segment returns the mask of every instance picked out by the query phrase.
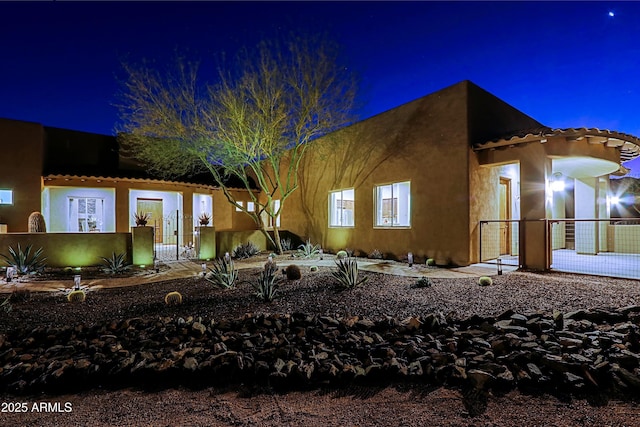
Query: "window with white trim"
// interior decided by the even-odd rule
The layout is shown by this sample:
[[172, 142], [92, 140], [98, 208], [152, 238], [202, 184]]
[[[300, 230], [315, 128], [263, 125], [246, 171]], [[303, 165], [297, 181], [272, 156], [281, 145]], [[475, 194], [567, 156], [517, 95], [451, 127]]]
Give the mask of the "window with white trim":
[[[263, 222], [267, 228], [274, 228], [274, 218], [270, 216], [264, 211], [262, 211], [261, 216]], [[276, 200], [273, 200], [271, 204], [271, 212], [277, 212], [280, 207], [280, 199]], [[280, 227], [280, 214], [275, 219], [275, 223], [277, 227]]]
[[243, 201], [236, 201], [235, 211], [237, 212], [241, 212], [242, 210], [243, 205]]
[[76, 197], [72, 198], [68, 198], [69, 208], [69, 220], [68, 224], [70, 232], [99, 232], [103, 231], [104, 215], [104, 199], [100, 198], [93, 198]]
[[0, 205], [12, 205], [13, 203], [13, 190], [7, 189], [0, 189]]
[[354, 201], [355, 191], [353, 188], [347, 189], [329, 192], [329, 227], [354, 227]]
[[379, 185], [374, 187], [375, 209], [375, 221], [374, 223], [376, 227], [411, 227], [410, 200], [410, 181], [406, 182], [402, 182], [384, 185]]
[[255, 203], [252, 201], [248, 201], [247, 204], [247, 211], [250, 212], [254, 212], [255, 210]]

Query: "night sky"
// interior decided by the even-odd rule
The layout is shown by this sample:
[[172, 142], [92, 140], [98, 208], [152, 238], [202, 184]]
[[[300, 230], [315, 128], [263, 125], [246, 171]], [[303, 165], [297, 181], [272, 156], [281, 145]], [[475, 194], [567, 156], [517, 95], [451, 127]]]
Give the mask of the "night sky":
[[[362, 77], [360, 118], [366, 118], [463, 80], [470, 80], [544, 124], [553, 128], [596, 127], [640, 135], [640, 2], [236, 2], [0, 2], [0, 41], [3, 50], [0, 62], [0, 117], [41, 123], [45, 125], [112, 135], [117, 121], [116, 96], [122, 74], [121, 62], [137, 63], [146, 58], [161, 67], [176, 57], [176, 52], [201, 61], [203, 76], [214, 74], [212, 57], [235, 54], [236, 50], [287, 31], [327, 32], [342, 45], [349, 64]], [[627, 164], [640, 177], [640, 161]]]

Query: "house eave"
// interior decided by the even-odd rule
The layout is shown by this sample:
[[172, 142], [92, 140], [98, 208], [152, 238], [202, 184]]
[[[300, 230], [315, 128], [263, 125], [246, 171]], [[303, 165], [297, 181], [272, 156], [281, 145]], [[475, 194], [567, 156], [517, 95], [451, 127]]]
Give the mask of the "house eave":
[[515, 132], [500, 138], [489, 141], [473, 144], [473, 151], [491, 150], [507, 148], [522, 144], [533, 143], [545, 143], [552, 138], [556, 139], [563, 138], [568, 143], [584, 140], [586, 139], [589, 144], [603, 144], [609, 147], [615, 148], [620, 150], [620, 159], [622, 163], [631, 160], [640, 156], [640, 138], [632, 135], [614, 131], [606, 130], [601, 130], [597, 128], [571, 128], [561, 129], [541, 128], [536, 130]]
[[86, 181], [119, 183], [123, 182], [130, 183], [141, 183], [165, 185], [178, 185], [191, 188], [203, 188], [211, 190], [219, 189], [219, 186], [178, 181], [144, 178], [115, 177], [103, 176], [73, 175], [63, 174], [49, 174], [42, 177], [45, 184], [49, 181], [58, 180], [88, 182]]

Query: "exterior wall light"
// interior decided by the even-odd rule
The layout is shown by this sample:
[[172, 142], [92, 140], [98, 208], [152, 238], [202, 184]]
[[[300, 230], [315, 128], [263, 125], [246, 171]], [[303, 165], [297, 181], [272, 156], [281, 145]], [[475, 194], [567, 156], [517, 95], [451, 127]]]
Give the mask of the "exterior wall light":
[[553, 192], [559, 192], [564, 191], [565, 187], [565, 181], [564, 181], [562, 173], [558, 172], [554, 173], [550, 181], [550, 187]]

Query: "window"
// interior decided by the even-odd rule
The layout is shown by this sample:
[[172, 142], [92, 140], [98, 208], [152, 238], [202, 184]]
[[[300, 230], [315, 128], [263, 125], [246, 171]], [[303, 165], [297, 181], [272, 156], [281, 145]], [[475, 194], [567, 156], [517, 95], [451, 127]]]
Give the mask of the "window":
[[[267, 228], [273, 228], [274, 226], [274, 219], [263, 211], [261, 215], [264, 224], [266, 224]], [[280, 200], [273, 200], [271, 205], [272, 207], [272, 212], [276, 212], [279, 210], [280, 206]], [[275, 225], [280, 228], [280, 216], [279, 213], [275, 219]]]
[[236, 201], [236, 205], [235, 210], [236, 212], [240, 212], [242, 211], [243, 203], [242, 201]]
[[13, 203], [13, 190], [1, 189], [0, 190], [0, 205], [12, 205]]
[[255, 203], [251, 201], [248, 201], [247, 204], [247, 211], [250, 212], [254, 212], [255, 210]]
[[376, 186], [374, 190], [375, 204], [375, 227], [410, 227], [410, 182], [401, 182], [385, 185]]
[[354, 189], [346, 189], [344, 190], [334, 191], [329, 193], [329, 226], [334, 227], [354, 227]]
[[103, 231], [103, 221], [104, 199], [98, 198], [69, 198], [69, 231], [74, 232], [98, 232]]

